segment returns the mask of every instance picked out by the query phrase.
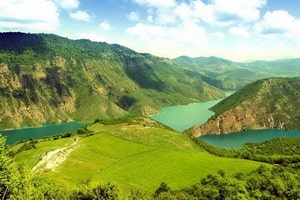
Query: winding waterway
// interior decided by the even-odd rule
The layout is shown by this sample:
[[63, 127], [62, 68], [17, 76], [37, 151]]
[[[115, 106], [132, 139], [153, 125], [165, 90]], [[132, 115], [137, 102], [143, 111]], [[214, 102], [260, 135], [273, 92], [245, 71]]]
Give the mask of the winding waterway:
[[[177, 131], [181, 132], [196, 125], [200, 125], [205, 123], [210, 117], [214, 115], [214, 112], [208, 109], [210, 108], [222, 100], [223, 99], [217, 99], [219, 100], [214, 100], [203, 102], [192, 103], [187, 105], [182, 105], [163, 107], [160, 111], [160, 113], [156, 115], [152, 115], [151, 118], [156, 120], [172, 128]], [[233, 91], [228, 91], [227, 93], [226, 91], [226, 96], [229, 96], [235, 92]]]
[[13, 144], [19, 141], [23, 141], [31, 139], [35, 139], [58, 134], [75, 131], [76, 130], [88, 124], [86, 123], [82, 123], [77, 121], [73, 121], [71, 122], [66, 122], [59, 124], [46, 124], [39, 127], [29, 128], [23, 128], [11, 130], [0, 130], [0, 133], [4, 136], [6, 136], [6, 143], [9, 144]]
[[[196, 125], [200, 125], [205, 123], [210, 117], [214, 115], [214, 113], [208, 109], [213, 106], [223, 99], [204, 102], [194, 103], [186, 105], [171, 106], [162, 108], [160, 114], [154, 115], [150, 117], [172, 128], [177, 131], [181, 132]], [[273, 139], [283, 137], [293, 137], [300, 138], [300, 130], [277, 130], [271, 129], [269, 130], [258, 130], [248, 131], [223, 135], [210, 135], [202, 136], [198, 138], [214, 146], [222, 148], [238, 148], [242, 147], [245, 143], [252, 142], [262, 142]], [[228, 96], [234, 92], [229, 92], [225, 95]]]
[[269, 129], [265, 130], [256, 130], [240, 132], [236, 133], [217, 135], [205, 135], [198, 138], [206, 142], [211, 145], [222, 148], [238, 148], [242, 147], [245, 143], [255, 143], [262, 142], [273, 139], [278, 138], [286, 137], [295, 138], [300, 138], [300, 130], [283, 130]]
[[151, 118], [156, 120], [168, 126], [177, 131], [181, 132], [191, 127], [196, 125], [203, 124], [212, 116], [214, 115], [214, 112], [208, 109], [211, 107], [220, 101], [221, 100], [212, 100], [214, 101], [209, 101], [205, 102], [188, 104], [189, 105], [183, 105], [164, 107], [160, 110], [160, 114], [154, 115], [151, 116]]
[[[214, 113], [208, 109], [222, 100], [222, 99], [203, 102], [193, 103], [191, 104], [165, 107], [161, 109], [161, 113], [150, 117], [172, 128], [177, 131], [181, 132], [196, 125], [204, 124], [210, 117], [214, 115]], [[300, 138], [300, 130], [291, 131], [281, 130], [259, 130], [255, 131], [248, 131], [223, 135], [213, 135], [201, 136], [200, 139], [214, 146], [225, 148], [238, 148], [243, 146], [243, 144], [250, 142], [261, 142], [272, 139], [282, 137], [295, 137]], [[81, 123], [77, 121], [72, 121], [59, 124], [46, 124], [42, 126], [34, 128], [23, 128], [12, 130], [0, 130], [0, 133], [7, 137], [7, 144], [13, 144], [19, 141], [23, 141], [33, 139], [74, 131], [88, 124], [85, 123]], [[226, 96], [230, 95], [234, 92], [227, 92]]]

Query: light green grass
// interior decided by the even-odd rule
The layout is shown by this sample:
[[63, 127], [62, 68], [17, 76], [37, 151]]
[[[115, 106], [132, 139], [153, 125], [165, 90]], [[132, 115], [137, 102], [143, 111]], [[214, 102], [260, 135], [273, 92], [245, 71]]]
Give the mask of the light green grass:
[[[219, 170], [223, 170], [227, 173], [231, 174], [239, 171], [249, 171], [258, 167], [261, 163], [251, 161], [229, 158], [217, 157], [207, 153], [200, 149], [185, 135], [168, 130], [138, 125], [129, 125], [125, 124], [104, 126], [99, 124], [94, 124], [89, 129], [99, 133], [92, 136], [84, 138], [80, 138], [77, 148], [69, 155], [68, 159], [55, 170], [43, 173], [42, 176], [46, 178], [71, 187], [76, 186], [80, 181], [90, 179], [93, 184], [111, 182], [117, 184], [123, 193], [127, 193], [132, 189], [138, 189], [149, 194], [153, 193], [162, 181], [167, 182], [172, 188], [177, 189], [185, 187], [195, 183], [205, 176], [211, 173], [215, 173]], [[29, 150], [16, 156], [16, 160], [20, 163], [24, 163], [28, 156], [31, 156], [29, 165], [33, 165], [33, 161], [37, 161], [36, 157], [40, 156], [51, 147], [52, 148], [61, 147], [73, 141], [73, 138], [63, 141], [57, 140], [53, 141], [41, 142], [37, 145], [37, 149]]]
[[28, 151], [23, 151], [19, 153], [15, 156], [15, 161], [23, 168], [30, 169], [41, 159], [43, 155], [49, 151], [55, 150], [55, 149], [64, 147], [70, 145], [74, 140], [74, 138], [62, 138], [64, 139], [55, 140], [51, 140], [40, 142], [39, 142], [35, 145], [36, 147], [36, 149], [26, 150]]

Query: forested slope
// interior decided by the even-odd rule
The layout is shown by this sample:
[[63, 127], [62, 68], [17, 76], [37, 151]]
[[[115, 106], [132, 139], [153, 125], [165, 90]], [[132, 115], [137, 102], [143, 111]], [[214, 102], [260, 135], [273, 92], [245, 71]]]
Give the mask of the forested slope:
[[193, 127], [190, 131], [194, 136], [198, 136], [208, 134], [219, 134], [237, 132], [244, 130], [273, 128], [284, 129], [300, 129], [300, 94], [299, 90], [300, 86], [300, 77], [296, 77], [294, 78], [270, 78], [257, 81], [246, 86], [237, 92], [221, 101], [221, 102], [210, 109], [216, 113], [205, 125]]
[[39, 125], [46, 122], [58, 122], [76, 119], [87, 121], [92, 121], [96, 118], [109, 118], [123, 116], [126, 112], [148, 114], [154, 113], [162, 106], [176, 104], [185, 104], [197, 100], [206, 100], [223, 97], [223, 93], [196, 76], [174, 67], [168, 59], [156, 57], [149, 54], [141, 54], [120, 45], [103, 43], [86, 40], [72, 40], [54, 35], [44, 34], [0, 33], [0, 109], [1, 113], [0, 120], [0, 128], [13, 128], [26, 125], [28, 126]]

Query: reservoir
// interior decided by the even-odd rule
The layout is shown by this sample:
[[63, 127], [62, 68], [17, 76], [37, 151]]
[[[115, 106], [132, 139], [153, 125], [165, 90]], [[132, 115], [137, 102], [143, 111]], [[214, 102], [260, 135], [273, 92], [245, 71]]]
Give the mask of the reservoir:
[[66, 122], [59, 124], [46, 124], [39, 127], [29, 128], [23, 128], [11, 130], [0, 130], [0, 133], [4, 136], [6, 136], [6, 143], [9, 144], [13, 144], [19, 141], [23, 141], [31, 139], [35, 139], [53, 135], [69, 132], [75, 131], [80, 128], [88, 124], [86, 123], [81, 123], [77, 121], [73, 121], [71, 122]]
[[151, 118], [156, 120], [168, 126], [177, 131], [181, 132], [196, 125], [203, 124], [212, 116], [214, 115], [214, 112], [208, 109], [222, 100], [213, 100], [211, 101], [204, 102], [198, 103], [192, 103], [187, 105], [183, 105], [164, 107], [160, 110], [161, 113], [156, 115], [152, 115]]
[[[210, 117], [214, 115], [214, 113], [208, 109], [222, 100], [221, 99], [211, 101], [194, 103], [186, 105], [171, 106], [162, 108], [160, 114], [158, 114], [150, 117], [172, 128], [177, 131], [181, 132], [196, 125], [204, 124]], [[256, 130], [252, 131], [246, 131], [237, 133], [218, 135], [211, 135], [201, 136], [200, 139], [214, 146], [222, 148], [239, 148], [243, 146], [243, 144], [250, 142], [261, 142], [281, 137], [295, 137], [300, 138], [300, 130], [289, 131], [283, 130]], [[87, 125], [87, 123], [82, 123], [78, 121], [74, 121], [70, 122], [66, 122], [59, 124], [46, 124], [42, 126], [33, 128], [23, 128], [11, 130], [0, 130], [0, 133], [5, 136], [7, 140], [7, 144], [13, 144], [19, 141], [23, 141], [31, 139], [35, 139], [78, 130], [78, 129]], [[230, 95], [234, 92], [227, 92], [226, 96]]]
[[265, 130], [257, 130], [247, 131], [235, 133], [228, 134], [214, 135], [205, 135], [198, 138], [206, 142], [211, 145], [222, 148], [238, 148], [242, 147], [245, 143], [262, 142], [273, 139], [277, 138], [286, 137], [296, 138], [300, 138], [300, 130], [283, 130], [269, 129]]
[[[186, 105], [182, 105], [165, 107], [161, 109], [161, 113], [150, 117], [172, 128], [177, 131], [181, 132], [196, 125], [200, 125], [205, 123], [210, 117], [214, 115], [214, 113], [208, 109], [213, 106], [222, 100], [222, 99], [204, 102], [194, 103]], [[273, 139], [283, 137], [293, 137], [300, 138], [300, 130], [279, 130], [270, 129], [266, 130], [257, 130], [247, 131], [236, 133], [217, 135], [210, 135], [202, 136], [198, 138], [204, 141], [211, 145], [222, 148], [238, 148], [242, 147], [245, 143], [252, 142], [262, 142]], [[226, 96], [230, 95], [234, 92], [227, 92]]]
[[[222, 100], [223, 99], [217, 99], [219, 100], [214, 100], [203, 102], [192, 103], [187, 105], [181, 105], [164, 107], [161, 109], [159, 114], [150, 116], [151, 118], [160, 122], [168, 126], [177, 131], [181, 132], [196, 125], [200, 125], [205, 123], [210, 117], [214, 115], [214, 112], [208, 109], [210, 108]], [[229, 96], [235, 92], [233, 91], [227, 91], [229, 92], [225, 92], [226, 96]]]

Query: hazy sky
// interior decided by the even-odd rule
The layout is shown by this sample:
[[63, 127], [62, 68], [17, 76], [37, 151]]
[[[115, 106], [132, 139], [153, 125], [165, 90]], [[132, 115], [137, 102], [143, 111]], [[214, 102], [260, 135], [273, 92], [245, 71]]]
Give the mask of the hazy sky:
[[296, 57], [300, 57], [300, 0], [0, 0], [0, 32], [13, 31], [53, 33], [73, 39], [88, 38], [94, 41], [102, 41], [121, 44], [139, 52], [145, 52], [160, 56], [172, 58], [182, 55], [195, 57], [213, 55], [237, 61], [242, 61], [258, 59], [272, 59]]

